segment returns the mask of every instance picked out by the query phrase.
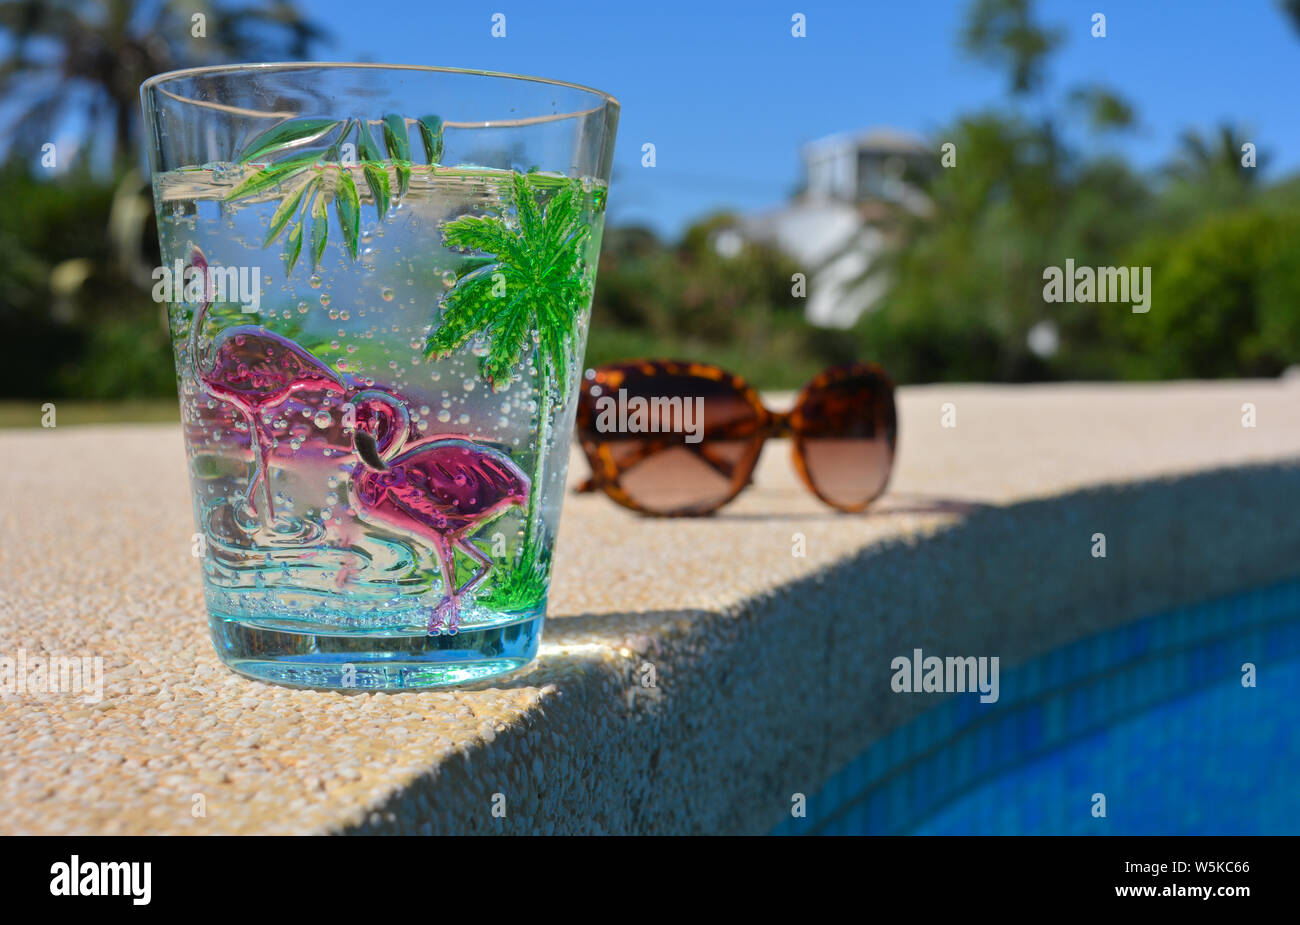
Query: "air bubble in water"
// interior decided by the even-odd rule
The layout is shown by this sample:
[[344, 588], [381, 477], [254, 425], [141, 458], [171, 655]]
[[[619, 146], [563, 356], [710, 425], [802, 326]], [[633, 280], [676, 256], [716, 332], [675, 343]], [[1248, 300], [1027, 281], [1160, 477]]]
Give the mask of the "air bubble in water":
[[390, 287], [383, 287], [381, 290], [381, 297], [386, 301], [392, 301], [395, 295], [394, 290]]
[[314, 274], [309, 277], [309, 285], [313, 288], [319, 289], [322, 284], [322, 280], [320, 276], [316, 274]]

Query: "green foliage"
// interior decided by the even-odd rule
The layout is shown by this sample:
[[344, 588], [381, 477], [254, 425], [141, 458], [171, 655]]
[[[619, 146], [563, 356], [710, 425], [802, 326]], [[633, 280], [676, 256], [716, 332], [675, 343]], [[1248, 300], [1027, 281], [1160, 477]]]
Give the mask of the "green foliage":
[[1163, 171], [1169, 182], [1165, 191], [1171, 217], [1182, 227], [1200, 220], [1208, 212], [1238, 208], [1250, 203], [1257, 193], [1260, 172], [1269, 162], [1268, 153], [1258, 153], [1256, 167], [1246, 167], [1241, 163], [1246, 135], [1240, 128], [1224, 122], [1208, 137], [1190, 129], [1181, 133], [1176, 154]]
[[175, 397], [173, 363], [164, 316], [147, 291], [128, 278], [105, 235], [87, 234], [87, 228], [107, 228], [113, 200], [113, 187], [83, 172], [71, 172], [54, 181], [38, 180], [17, 163], [0, 168], [0, 261], [0, 340], [14, 347], [6, 353], [5, 397], [37, 399], [117, 399], [156, 395]]
[[[899, 223], [897, 247], [876, 270], [891, 274], [891, 288], [881, 307], [861, 320], [856, 330], [864, 353], [882, 362], [900, 381], [1173, 378], [1274, 375], [1300, 358], [1300, 222], [1292, 217], [1300, 197], [1300, 180], [1258, 196], [1236, 179], [1233, 136], [1221, 134], [1218, 152], [1178, 162], [1203, 164], [1197, 180], [1184, 173], [1157, 189], [1116, 160], [1080, 160], [1061, 147], [1049, 127], [991, 115], [964, 121], [944, 135], [957, 140], [963, 176], [941, 173], [930, 190], [934, 213]], [[1063, 266], [1068, 257], [1078, 266], [1151, 267], [1153, 294], [1149, 313], [1133, 313], [1126, 303], [1045, 303], [1042, 269]], [[1042, 320], [1056, 324], [1062, 348], [1054, 357], [1035, 357], [1026, 344], [1028, 329]], [[1205, 145], [1188, 145], [1193, 151], [1214, 152]]]
[[1082, 111], [1095, 131], [1111, 131], [1132, 128], [1137, 120], [1134, 110], [1128, 102], [1107, 88], [1097, 85], [1075, 88], [1069, 95], [1070, 102]]
[[1032, 0], [976, 0], [971, 5], [961, 39], [963, 45], [973, 55], [1008, 69], [1012, 92], [1027, 93], [1038, 89], [1043, 82], [1046, 57], [1063, 41], [1061, 31], [1045, 28], [1034, 21]]
[[1117, 374], [1129, 377], [1150, 378], [1275, 376], [1289, 364], [1300, 363], [1300, 221], [1293, 213], [1279, 213], [1263, 206], [1210, 216], [1183, 232], [1155, 235], [1133, 251], [1128, 264], [1153, 266], [1153, 294], [1151, 310], [1143, 315], [1120, 310], [1107, 314], [1104, 335], [1117, 346]]
[[1081, 359], [1077, 353], [1047, 361], [1034, 355], [1026, 345], [1028, 330], [1047, 319], [1058, 324], [1065, 339], [1074, 343], [1095, 341], [1099, 306], [1087, 304], [1046, 304], [1043, 299], [1043, 269], [1073, 258], [1078, 265], [1109, 266], [1154, 221], [1153, 200], [1144, 181], [1120, 162], [1109, 160], [1082, 161], [1068, 149], [1050, 124], [1033, 124], [1014, 116], [988, 113], [963, 119], [941, 135], [958, 145], [959, 169], [940, 171], [928, 189], [933, 208], [924, 215], [901, 215], [891, 230], [895, 246], [868, 272], [887, 273], [891, 287], [881, 306], [861, 319], [856, 329], [863, 354], [879, 361], [902, 381], [1023, 381], [1089, 373], [1071, 362]]
[[[323, 29], [303, 17], [292, 0], [235, 4], [209, 0], [200, 6], [188, 0], [114, 0], [110, 3], [81, 0], [0, 0], [0, 27], [4, 36], [4, 59], [0, 63], [0, 95], [11, 102], [5, 134], [17, 152], [26, 158], [63, 125], [82, 125], [91, 136], [82, 152], [110, 151], [116, 164], [131, 162], [141, 139], [139, 86], [146, 78], [179, 68], [242, 61], [310, 60], [313, 47], [327, 35]], [[191, 16], [200, 9], [206, 17], [206, 33], [195, 36]]]
[[126, 396], [164, 395], [177, 390], [170, 338], [163, 315], [158, 306], [149, 304], [147, 310], [125, 316], [105, 318], [88, 327], [82, 349], [83, 354], [80, 361], [60, 365], [55, 382], [59, 393], [90, 401], [103, 401]]
[[[888, 274], [889, 290], [881, 306], [856, 326], [863, 353], [879, 360], [902, 381], [1078, 379], [1269, 375], [1298, 360], [1295, 311], [1300, 253], [1290, 214], [1300, 202], [1300, 180], [1269, 191], [1279, 207], [1266, 212], [1258, 186], [1259, 168], [1242, 166], [1242, 133], [1225, 124], [1209, 137], [1185, 131], [1175, 157], [1161, 176], [1139, 176], [1116, 159], [1084, 157], [1064, 140], [1046, 97], [1044, 114], [1032, 121], [1012, 110], [966, 117], [936, 136], [956, 144], [958, 167], [938, 172], [928, 190], [933, 208], [923, 215], [900, 215], [890, 228], [894, 246], [868, 272]], [[1030, 0], [975, 0], [962, 41], [971, 53], [1008, 69], [1016, 94], [1044, 89], [1046, 59], [1057, 35], [1037, 24]], [[1135, 315], [1126, 303], [1045, 303], [1042, 271], [1069, 261], [1078, 266], [1151, 267], [1153, 292], [1151, 312]], [[1064, 102], [1100, 133], [1136, 125], [1137, 115], [1127, 102], [1098, 84], [1068, 92]], [[1028, 332], [1043, 321], [1056, 325], [1061, 348], [1053, 356], [1039, 357], [1027, 347]]]
[[715, 245], [718, 236], [734, 228], [736, 219], [721, 213], [693, 225], [676, 245], [659, 241], [648, 229], [634, 227], [614, 228], [605, 232], [585, 362], [590, 366], [635, 357], [707, 358], [770, 388], [796, 388], [831, 362], [850, 358], [856, 349], [844, 333], [813, 328], [803, 319], [804, 300], [792, 295], [792, 275], [809, 270], [773, 248], [748, 240], [734, 256], [725, 256]]

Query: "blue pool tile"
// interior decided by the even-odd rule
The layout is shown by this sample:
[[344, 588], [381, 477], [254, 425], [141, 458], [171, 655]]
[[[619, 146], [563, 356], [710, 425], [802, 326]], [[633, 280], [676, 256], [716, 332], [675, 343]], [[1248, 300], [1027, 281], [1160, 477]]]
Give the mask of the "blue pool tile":
[[[1300, 582], [1296, 581], [1150, 618], [1065, 647], [1002, 673], [1002, 701], [981, 705], [975, 695], [953, 697], [869, 748], [820, 791], [815, 802], [822, 832], [860, 833], [865, 831], [1104, 833], [1279, 833], [1300, 831], [1300, 791], [1290, 770], [1300, 764], [1300, 736], [1295, 735], [1300, 689]], [[1107, 793], [1110, 818], [1092, 820], [1088, 800], [1094, 789]], [[1254, 661], [1260, 673], [1260, 687], [1248, 690], [1240, 685], [1241, 662]], [[786, 820], [776, 831], [793, 832], [815, 827]]]

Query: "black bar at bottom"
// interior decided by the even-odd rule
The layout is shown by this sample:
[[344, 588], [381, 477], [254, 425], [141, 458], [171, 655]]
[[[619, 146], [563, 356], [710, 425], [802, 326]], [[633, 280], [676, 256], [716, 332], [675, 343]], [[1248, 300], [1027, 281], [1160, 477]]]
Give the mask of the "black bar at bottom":
[[217, 916], [233, 906], [338, 916], [348, 908], [391, 911], [439, 909], [445, 919], [448, 905], [496, 903], [479, 890], [516, 892], [517, 898], [549, 893], [560, 907], [571, 901], [583, 908], [604, 891], [634, 902], [671, 902], [680, 887], [704, 885], [720, 874], [714, 886], [742, 906], [775, 892], [817, 890], [825, 900], [840, 895], [860, 907], [970, 910], [972, 902], [1002, 911], [1041, 910], [1046, 900], [1057, 910], [1102, 905], [1146, 909], [1183, 908], [1193, 903], [1228, 914], [1252, 901], [1285, 902], [1295, 895], [1294, 838], [1209, 837], [1009, 838], [727, 839], [725, 845], [666, 844], [664, 839], [623, 839], [616, 846], [585, 838], [551, 839], [545, 846], [530, 840], [474, 839], [179, 839], [44, 837], [6, 840], [9, 857], [2, 867], [5, 897], [45, 905], [114, 908], [126, 913], [196, 909], [211, 899]]

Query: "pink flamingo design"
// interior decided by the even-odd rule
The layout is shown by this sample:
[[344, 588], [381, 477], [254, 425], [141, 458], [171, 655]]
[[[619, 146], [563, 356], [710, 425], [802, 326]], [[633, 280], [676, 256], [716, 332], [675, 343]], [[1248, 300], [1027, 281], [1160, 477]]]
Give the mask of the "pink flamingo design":
[[[444, 583], [444, 599], [430, 612], [427, 633], [434, 634], [445, 624], [449, 633], [457, 632], [460, 598], [481, 586], [493, 568], [493, 561], [467, 537], [512, 507], [526, 507], [530, 489], [529, 479], [507, 455], [460, 435], [444, 435], [422, 440], [404, 449], [410, 423], [406, 408], [389, 393], [374, 389], [356, 393], [352, 400], [358, 411], [352, 442], [360, 461], [352, 472], [351, 489], [354, 505], [363, 518], [425, 539], [438, 558]], [[462, 588], [455, 585], [454, 549], [461, 549], [482, 567]]]
[[271, 523], [275, 517], [269, 473], [269, 458], [273, 437], [262, 420], [263, 411], [279, 404], [297, 391], [309, 389], [345, 394], [348, 389], [343, 379], [309, 352], [291, 340], [260, 326], [240, 325], [220, 330], [209, 345], [205, 361], [201, 362], [198, 353], [199, 335], [213, 298], [213, 287], [208, 264], [202, 252], [195, 246], [190, 263], [201, 272], [204, 280], [203, 300], [191, 326], [189, 337], [189, 360], [194, 377], [209, 394], [235, 406], [248, 421], [256, 468], [244, 498], [250, 506], [260, 484], [265, 502], [260, 511], [265, 522]]

